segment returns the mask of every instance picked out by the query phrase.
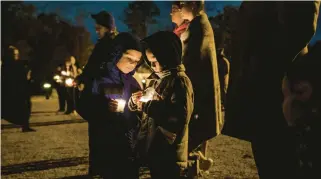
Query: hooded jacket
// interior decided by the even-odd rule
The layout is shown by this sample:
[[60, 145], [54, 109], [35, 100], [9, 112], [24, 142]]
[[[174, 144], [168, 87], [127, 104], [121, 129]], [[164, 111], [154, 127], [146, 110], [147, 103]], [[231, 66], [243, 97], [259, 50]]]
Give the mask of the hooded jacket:
[[[180, 40], [174, 33], [161, 31], [154, 34], [144, 39], [143, 41], [155, 56], [160, 64], [163, 68], [163, 71], [159, 73], [153, 73], [149, 78], [151, 81], [148, 86], [154, 88], [158, 94], [157, 100], [152, 100], [142, 104], [143, 112], [144, 112], [140, 134], [147, 134], [147, 144], [146, 149], [152, 162], [151, 165], [155, 164], [154, 162], [163, 164], [163, 167], [170, 167], [180, 169], [187, 168], [188, 146], [188, 125], [193, 109], [193, 91], [191, 82], [185, 73], [185, 68], [181, 61], [182, 49], [182, 45]], [[131, 110], [136, 110], [137, 106], [129, 102], [129, 106]]]
[[132, 128], [135, 124], [136, 119], [136, 115], [129, 111], [127, 107], [125, 107], [124, 113], [113, 113], [108, 111], [108, 101], [111, 99], [123, 99], [127, 103], [133, 92], [137, 92], [140, 88], [140, 87], [136, 80], [132, 76], [136, 69], [134, 71], [127, 74], [122, 73], [117, 67], [116, 65], [121, 58], [124, 52], [128, 50], [134, 50], [141, 51], [141, 47], [140, 42], [137, 38], [128, 33], [121, 33], [115, 38], [113, 42], [106, 61], [101, 64], [99, 71], [99, 77], [95, 78], [93, 84], [92, 93], [93, 95], [92, 104], [96, 107], [94, 116], [96, 116], [94, 120], [98, 120], [111, 121], [118, 123], [118, 122], [122, 123], [120, 125], [126, 128]]

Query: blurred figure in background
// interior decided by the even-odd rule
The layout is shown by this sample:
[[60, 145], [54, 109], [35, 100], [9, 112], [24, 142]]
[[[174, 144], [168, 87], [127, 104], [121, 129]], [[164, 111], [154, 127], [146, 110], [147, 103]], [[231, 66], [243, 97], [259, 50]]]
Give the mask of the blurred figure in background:
[[189, 21], [185, 19], [182, 18], [181, 9], [180, 1], [174, 1], [172, 5], [171, 13], [170, 13], [172, 21], [176, 26], [174, 30], [173, 31], [178, 37], [182, 37], [180, 36], [187, 30], [189, 23]]
[[290, 134], [295, 138], [295, 145], [292, 149], [297, 152], [294, 157], [296, 162], [296, 175], [298, 179], [311, 178], [321, 178], [320, 172], [321, 166], [321, 157], [320, 153], [321, 149], [319, 144], [321, 133], [321, 55], [321, 43], [320, 43], [313, 46], [308, 52], [307, 47], [304, 53], [300, 53], [288, 71], [283, 81], [282, 87], [284, 96], [283, 107], [283, 113], [284, 115], [290, 130]]
[[32, 132], [36, 130], [30, 128], [29, 124], [29, 120], [31, 112], [31, 106], [29, 86], [29, 81], [31, 78], [31, 71], [25, 66], [24, 62], [20, 60], [19, 54], [19, 50], [14, 46], [10, 46], [5, 50], [4, 54], [2, 68], [2, 96], [2, 117], [6, 120], [17, 125], [21, 125], [22, 129], [22, 132]]
[[320, 1], [311, 1], [291, 2], [285, 1], [265, 2], [243, 1], [239, 9], [236, 32], [232, 34], [233, 43], [233, 47], [229, 85], [226, 101], [225, 123], [223, 133], [224, 134], [251, 142], [252, 150], [260, 179], [283, 178], [297, 178], [296, 172], [293, 145], [294, 136], [290, 134], [281, 107], [283, 102], [282, 83], [284, 76], [293, 60], [307, 45], [316, 31]]
[[58, 113], [64, 113], [66, 109], [66, 99], [67, 93], [62, 72], [64, 68], [64, 65], [59, 65], [56, 70], [54, 77], [55, 81], [55, 85], [57, 92], [59, 104], [59, 108], [57, 112]]
[[66, 87], [67, 91], [67, 109], [65, 113], [66, 114], [72, 114], [70, 113], [76, 114], [75, 100], [76, 96], [75, 97], [76, 93], [75, 79], [78, 75], [78, 69], [76, 65], [76, 59], [72, 56], [71, 56], [67, 58], [65, 63], [66, 67], [66, 71], [67, 75], [65, 82]]

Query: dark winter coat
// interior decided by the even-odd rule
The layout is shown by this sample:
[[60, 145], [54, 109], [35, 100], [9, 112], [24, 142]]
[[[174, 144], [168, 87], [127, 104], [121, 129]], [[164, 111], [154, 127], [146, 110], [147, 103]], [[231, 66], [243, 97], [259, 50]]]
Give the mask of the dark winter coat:
[[122, 73], [117, 67], [116, 65], [122, 56], [124, 52], [130, 49], [135, 50], [141, 51], [140, 43], [138, 39], [128, 33], [120, 33], [114, 40], [110, 52], [109, 56], [106, 57], [110, 59], [106, 63], [102, 63], [100, 70], [99, 76], [94, 79], [92, 91], [94, 98], [92, 101], [92, 105], [95, 105], [95, 116], [98, 116], [93, 120], [115, 121], [119, 122], [120, 120], [125, 125], [132, 125], [129, 123], [132, 123], [136, 117], [135, 113], [129, 111], [126, 106], [124, 113], [118, 113], [108, 112], [108, 101], [112, 99], [123, 99], [127, 103], [133, 92], [137, 92], [141, 88], [137, 82], [133, 77], [134, 71], [130, 73], [126, 74]]
[[309, 42], [316, 30], [316, 26], [320, 2], [251, 2], [242, 2], [239, 13], [238, 26], [235, 34], [233, 34], [233, 49], [229, 87], [227, 95], [226, 122], [223, 132], [224, 134], [247, 140], [253, 140], [258, 136], [266, 135], [272, 132], [276, 134], [284, 130], [286, 126], [281, 107], [283, 98], [281, 87], [283, 76], [291, 62], [295, 57]]
[[206, 14], [202, 14], [202, 15], [195, 17], [190, 23], [188, 30], [182, 36], [183, 44], [184, 48], [183, 53], [183, 63], [186, 68], [186, 73], [191, 80], [193, 85], [195, 96], [195, 103], [194, 116], [190, 124], [190, 149], [193, 149], [203, 142], [219, 134], [223, 124], [221, 101], [220, 83], [219, 78], [215, 44], [214, 41], [214, 34], [210, 23]]
[[1, 91], [2, 109], [1, 113], [3, 118], [15, 124], [22, 125], [29, 122], [28, 121], [30, 113], [28, 106], [29, 95], [29, 86], [27, 78], [28, 69], [25, 65], [23, 61], [20, 60], [16, 61], [11, 61], [2, 65], [1, 79], [2, 87]]
[[[140, 133], [147, 133], [146, 149], [148, 150], [148, 154], [152, 175], [155, 170], [159, 172], [170, 173], [168, 176], [178, 175], [180, 170], [187, 168], [188, 146], [188, 126], [193, 110], [193, 90], [191, 82], [185, 73], [185, 68], [181, 61], [182, 44], [179, 38], [172, 32], [158, 32], [143, 40], [151, 50], [159, 62], [165, 69], [160, 73], [153, 73], [150, 77], [151, 81], [149, 85], [150, 87], [154, 88], [159, 95], [157, 100], [153, 100], [143, 103], [143, 110], [144, 114]], [[132, 103], [129, 103], [130, 109], [135, 110], [137, 106]], [[175, 139], [168, 137], [173, 134], [177, 135]]]
[[103, 61], [109, 60], [108, 57], [108, 53], [109, 53], [108, 49], [112, 46], [112, 40], [115, 38], [107, 33], [102, 39], [99, 39], [92, 52], [91, 56], [90, 56], [81, 76], [79, 77], [80, 81], [85, 80], [87, 80], [84, 78], [88, 78], [90, 79], [96, 76], [97, 74], [98, 69]]
[[102, 38], [103, 39], [98, 40], [97, 44], [96, 44], [90, 57], [85, 67], [84, 68], [83, 73], [76, 78], [77, 83], [79, 84], [83, 83], [85, 87], [84, 89], [81, 93], [80, 97], [76, 105], [76, 109], [79, 114], [80, 115], [86, 120], [90, 120], [90, 114], [88, 117], [88, 113], [92, 113], [93, 112], [88, 112], [90, 108], [89, 103], [92, 97], [91, 94], [92, 85], [94, 78], [98, 77], [99, 75], [99, 69], [103, 62], [109, 61], [111, 59], [108, 57], [110, 53], [109, 51], [112, 45], [113, 38], [114, 37], [107, 34]]

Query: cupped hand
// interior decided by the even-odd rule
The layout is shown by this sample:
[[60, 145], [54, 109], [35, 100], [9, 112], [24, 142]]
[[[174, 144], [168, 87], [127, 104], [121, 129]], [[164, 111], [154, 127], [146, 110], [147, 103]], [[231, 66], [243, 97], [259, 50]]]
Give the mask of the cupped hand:
[[131, 97], [135, 105], [136, 104], [137, 105], [140, 99], [143, 95], [143, 91], [139, 91], [137, 92], [132, 94], [132, 97]]
[[108, 104], [108, 110], [111, 112], [117, 112], [118, 102], [115, 100], [111, 99]]

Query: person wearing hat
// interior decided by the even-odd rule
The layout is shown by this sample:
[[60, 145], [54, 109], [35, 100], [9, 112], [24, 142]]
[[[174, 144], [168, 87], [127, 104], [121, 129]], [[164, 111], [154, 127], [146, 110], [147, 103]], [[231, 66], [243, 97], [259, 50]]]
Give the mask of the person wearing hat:
[[98, 72], [102, 63], [107, 62], [111, 59], [108, 56], [108, 49], [111, 49], [113, 39], [116, 37], [117, 33], [114, 18], [111, 14], [105, 11], [102, 11], [97, 14], [92, 14], [91, 16], [95, 21], [95, 26], [96, 32], [98, 36], [98, 40], [87, 63], [83, 69], [83, 73], [76, 78], [76, 81], [78, 85], [78, 88], [80, 91], [79, 99], [77, 100], [76, 107], [78, 114], [88, 121], [89, 141], [89, 174], [94, 175], [95, 173], [93, 168], [95, 161], [99, 160], [99, 154], [97, 157], [93, 157], [93, 152], [97, 150], [95, 145], [92, 145], [98, 137], [94, 131], [97, 131], [97, 126], [93, 124], [91, 119], [93, 118], [90, 105], [89, 106], [92, 96], [91, 90], [93, 83], [93, 79], [100, 75]]
[[109, 13], [105, 11], [102, 11], [97, 14], [92, 14], [91, 17], [95, 20], [96, 24], [95, 26], [97, 35], [98, 35], [98, 38], [101, 39], [106, 36], [111, 35], [116, 32], [116, 29], [114, 17]]

